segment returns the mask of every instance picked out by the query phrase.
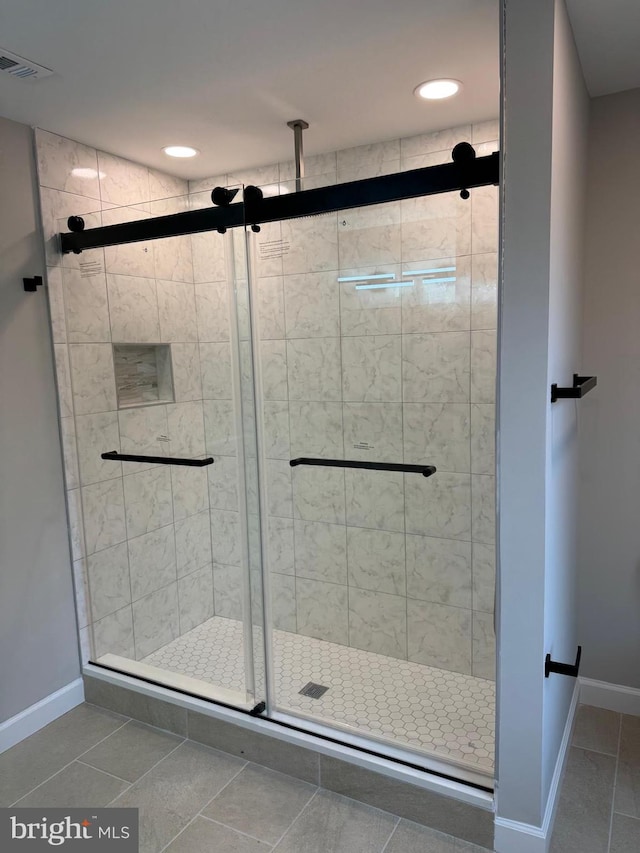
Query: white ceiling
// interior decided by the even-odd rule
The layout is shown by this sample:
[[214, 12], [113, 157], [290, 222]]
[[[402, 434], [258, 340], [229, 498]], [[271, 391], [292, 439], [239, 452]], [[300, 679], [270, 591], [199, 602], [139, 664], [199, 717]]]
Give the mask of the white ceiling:
[[[0, 0], [0, 46], [56, 71], [55, 75], [39, 82], [21, 81], [0, 73], [0, 115], [43, 128], [184, 177], [193, 178], [291, 159], [293, 142], [286, 121], [301, 117], [312, 125], [305, 135], [305, 150], [308, 154], [420, 133], [497, 116], [499, 105], [499, 0], [54, 0]], [[426, 79], [445, 76], [463, 80], [463, 92], [448, 102], [422, 102], [412, 94], [413, 88]], [[159, 150], [167, 144], [189, 144], [202, 151], [193, 161], [171, 161]]]
[[566, 0], [588, 90], [593, 97], [640, 87], [640, 0]]

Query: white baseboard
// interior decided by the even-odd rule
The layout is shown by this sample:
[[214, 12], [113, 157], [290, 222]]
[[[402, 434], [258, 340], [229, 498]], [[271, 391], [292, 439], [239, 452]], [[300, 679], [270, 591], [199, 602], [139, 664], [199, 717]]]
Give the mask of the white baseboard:
[[626, 714], [640, 716], [640, 689], [584, 678], [580, 678], [581, 693], [579, 698], [581, 703]]
[[496, 816], [495, 823], [494, 849], [499, 853], [547, 853], [551, 839], [559, 798], [560, 790], [568, 757], [576, 712], [581, 696], [581, 684], [576, 681], [549, 791], [543, 822], [541, 827], [510, 820]]
[[84, 701], [84, 687], [82, 678], [78, 678], [64, 687], [53, 693], [21, 712], [0, 724], [0, 753], [4, 752], [27, 737], [33, 734]]

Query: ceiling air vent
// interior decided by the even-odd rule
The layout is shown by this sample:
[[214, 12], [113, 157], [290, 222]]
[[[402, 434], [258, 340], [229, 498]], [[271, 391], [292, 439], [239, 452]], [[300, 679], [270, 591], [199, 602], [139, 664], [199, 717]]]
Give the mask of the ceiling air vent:
[[0, 47], [0, 72], [22, 79], [38, 80], [52, 75], [54, 72], [47, 68], [39, 65], [15, 54]]

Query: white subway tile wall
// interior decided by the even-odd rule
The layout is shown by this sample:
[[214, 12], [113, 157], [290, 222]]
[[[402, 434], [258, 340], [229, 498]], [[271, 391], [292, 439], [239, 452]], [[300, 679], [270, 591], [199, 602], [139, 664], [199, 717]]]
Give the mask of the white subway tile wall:
[[[453, 194], [269, 225], [255, 238], [258, 275], [254, 297], [258, 318], [267, 471], [268, 547], [273, 619], [277, 628], [403, 659], [493, 679], [494, 513], [494, 423], [497, 274], [497, 190], [483, 187], [465, 201]], [[55, 239], [62, 217], [80, 213], [91, 227], [211, 204], [207, 190], [218, 184], [281, 184], [294, 178], [292, 162], [188, 183], [40, 130], [37, 143], [53, 337], [55, 346], [76, 585], [85, 655], [92, 626], [96, 657], [109, 652], [141, 659], [214, 615], [241, 619], [243, 606], [236, 436], [224, 239], [214, 233], [60, 256]], [[448, 161], [455, 143], [472, 140], [483, 154], [497, 147], [497, 122], [484, 123], [307, 158], [305, 186], [314, 187]], [[171, 343], [175, 402], [117, 411], [112, 343]], [[436, 464], [437, 476], [288, 466], [296, 455]], [[217, 457], [209, 469], [167, 468], [102, 461], [99, 453], [111, 449], [131, 453]], [[361, 290], [344, 279], [376, 274], [411, 280], [413, 285]], [[242, 241], [234, 239], [234, 254], [242, 258]], [[238, 309], [242, 321], [248, 308], [240, 297]]]

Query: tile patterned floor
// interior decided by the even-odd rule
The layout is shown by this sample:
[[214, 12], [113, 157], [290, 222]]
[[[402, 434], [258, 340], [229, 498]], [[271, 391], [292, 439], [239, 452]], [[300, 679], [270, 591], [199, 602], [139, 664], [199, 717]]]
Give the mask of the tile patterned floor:
[[139, 808], [140, 821], [140, 853], [210, 853], [217, 850], [226, 853], [447, 853], [489, 853], [486, 850], [301, 781], [85, 703], [0, 756], [0, 807], [22, 806], [102, 807], [106, 805]]
[[611, 711], [580, 705], [577, 717], [558, 809], [550, 853], [638, 853], [640, 849], [640, 717], [622, 715]]
[[[400, 660], [287, 632], [275, 630], [274, 647], [276, 692], [281, 710], [305, 713], [323, 721], [355, 727], [359, 732], [462, 763], [475, 769], [492, 770], [494, 751], [495, 686], [492, 681]], [[238, 691], [244, 691], [243, 625], [239, 621], [214, 617], [145, 658], [145, 663]], [[301, 696], [298, 691], [309, 681], [330, 687], [320, 700]]]

